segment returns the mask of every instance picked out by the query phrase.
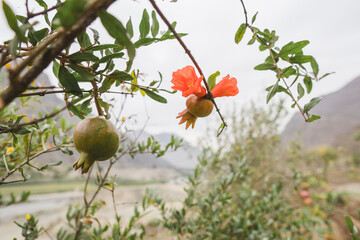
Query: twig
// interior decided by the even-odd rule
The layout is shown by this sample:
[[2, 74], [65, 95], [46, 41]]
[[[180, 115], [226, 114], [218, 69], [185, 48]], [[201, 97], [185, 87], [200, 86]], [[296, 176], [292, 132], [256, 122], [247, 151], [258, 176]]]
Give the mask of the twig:
[[[11, 124], [5, 123], [11, 128], [5, 129], [0, 130], [0, 134], [4, 133], [13, 132], [25, 126], [27, 126], [31, 125], [36, 124], [45, 120], [51, 118], [55, 116], [66, 109], [72, 104], [70, 103], [68, 103], [68, 104], [59, 110], [50, 114], [44, 116], [43, 118], [37, 119], [33, 121], [27, 123], [19, 124]], [[3, 121], [2, 123], [4, 123]]]
[[[273, 61], [275, 67], [276, 67], [278, 74], [279, 75], [278, 80], [281, 79], [286, 87], [286, 89], [289, 93], [290, 96], [292, 100], [295, 104], [299, 110], [305, 121], [308, 121], [308, 119], [302, 109], [298, 102], [295, 98], [290, 89], [290, 88], [283, 77], [283, 73], [280, 69], [277, 64], [276, 59], [271, 50], [271, 49], [268, 44], [265, 43], [262, 38], [259, 37], [257, 33], [256, 35], [256, 37], [260, 42], [261, 40], [262, 44], [266, 46], [266, 47], [269, 51]], [[248, 22], [248, 20], [247, 11], [244, 3], [243, 0], [240, 0], [241, 3], [243, 8], [245, 19], [245, 23], [247, 27], [249, 27], [252, 32], [255, 33], [254, 29], [253, 28]]]
[[42, 11], [35, 13], [28, 12], [30, 11], [27, 8], [27, 19], [25, 20], [29, 20], [31, 18], [35, 17], [39, 15], [43, 15], [62, 6], [65, 3], [59, 3], [57, 4], [52, 7]]
[[98, 87], [94, 79], [90, 81], [92, 82], [91, 83], [93, 87], [93, 92], [94, 100], [98, 114], [100, 115], [98, 116], [104, 116], [104, 113], [99, 103], [99, 96], [98, 91], [99, 93]]
[[114, 191], [115, 191], [115, 187], [113, 185], [113, 188], [111, 190], [112, 199], [114, 211], [116, 219], [116, 221], [118, 226], [117, 230], [120, 237], [121, 234], [120, 218], [118, 213], [117, 211], [116, 204], [116, 203]]
[[[98, 16], [98, 12], [102, 10], [106, 9], [116, 0], [94, 0], [89, 2], [89, 5], [79, 18], [77, 22], [69, 28], [62, 30], [52, 35], [53, 36], [60, 35], [52, 41], [50, 46], [46, 48], [39, 52], [34, 49], [28, 59], [34, 58], [35, 61], [33, 62], [32, 66], [25, 74], [21, 76], [21, 79], [15, 78], [18, 80], [16, 85], [10, 83], [10, 86], [0, 93], [0, 110], [1, 110], [16, 98], [20, 94], [24, 92], [28, 86], [53, 60], [57, 56], [66, 48], [70, 46], [73, 42], [75, 38], [85, 30]], [[13, 78], [9, 76], [9, 80]]]
[[215, 108], [219, 115], [223, 124], [221, 131], [219, 132], [217, 136], [219, 136], [223, 130], [227, 125], [215, 101], [208, 85], [205, 77], [200, 67], [188, 48], [187, 47], [171, 24], [162, 12], [157, 5], [154, 0], [149, 0], [156, 12], [157, 12], [164, 22], [168, 27], [185, 51], [185, 52], [189, 57], [197, 69], [200, 75], [203, 76], [203, 82], [206, 88], [208, 97], [213, 103], [215, 107]]
[[9, 169], [7, 164], [5, 155], [3, 155], [3, 159], [5, 167], [7, 172], [9, 172]]

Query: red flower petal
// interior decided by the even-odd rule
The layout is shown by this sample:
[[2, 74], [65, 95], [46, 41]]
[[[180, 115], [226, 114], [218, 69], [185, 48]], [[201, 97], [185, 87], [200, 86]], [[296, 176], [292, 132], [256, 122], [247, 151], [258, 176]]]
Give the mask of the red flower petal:
[[197, 117], [191, 114], [188, 110], [189, 109], [186, 109], [181, 112], [180, 112], [176, 118], [180, 118], [181, 116], [181, 119], [179, 123], [180, 124], [187, 122], [186, 123], [186, 130], [191, 124], [193, 129], [195, 124], [195, 123], [197, 119]]
[[237, 82], [236, 78], [231, 78], [229, 77], [231, 76], [227, 75], [218, 83], [215, 86], [212, 91], [211, 91], [214, 98], [218, 97], [229, 96], [234, 96], [238, 94], [239, 92], [239, 90], [237, 86]]
[[205, 89], [201, 84], [203, 78], [202, 76], [198, 78], [195, 72], [195, 69], [191, 66], [187, 66], [182, 69], [180, 69], [175, 72], [173, 72], [172, 77], [171, 83], [173, 83], [172, 89], [181, 91], [183, 97], [186, 97], [192, 94], [194, 94], [199, 97], [203, 97], [206, 93]]

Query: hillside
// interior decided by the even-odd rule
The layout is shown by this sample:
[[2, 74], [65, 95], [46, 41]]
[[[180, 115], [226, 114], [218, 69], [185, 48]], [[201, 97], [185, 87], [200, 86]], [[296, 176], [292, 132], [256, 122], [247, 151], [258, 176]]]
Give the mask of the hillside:
[[311, 123], [306, 123], [300, 114], [295, 114], [285, 128], [282, 134], [283, 142], [285, 143], [295, 139], [299, 140], [305, 148], [311, 148], [323, 145], [339, 146], [343, 144], [339, 140], [340, 138], [344, 139], [346, 136], [351, 134], [359, 128], [360, 124], [360, 76], [359, 76], [338, 91], [323, 96], [323, 100], [313, 109], [313, 113], [321, 116], [321, 119]]

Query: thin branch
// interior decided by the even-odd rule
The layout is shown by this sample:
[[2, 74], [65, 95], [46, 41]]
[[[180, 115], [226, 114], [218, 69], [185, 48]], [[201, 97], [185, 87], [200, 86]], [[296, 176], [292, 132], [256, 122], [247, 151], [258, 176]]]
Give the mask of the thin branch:
[[8, 167], [5, 155], [3, 155], [3, 159], [6, 170], [8, 173], [10, 171]]
[[218, 133], [218, 137], [219, 135], [227, 125], [215, 101], [208, 85], [205, 77], [200, 67], [194, 57], [174, 28], [159, 8], [155, 2], [155, 0], [149, 0], [156, 12], [157, 12], [164, 22], [168, 27], [185, 51], [185, 52], [189, 57], [197, 69], [200, 75], [203, 76], [203, 82], [207, 91], [208, 98], [212, 101], [215, 107], [215, 108], [219, 115], [223, 124], [222, 128], [219, 134]]
[[31, 125], [36, 124], [45, 120], [51, 118], [55, 117], [56, 115], [68, 108], [71, 104], [72, 103], [68, 103], [68, 104], [59, 110], [52, 113], [44, 116], [43, 118], [37, 119], [33, 121], [27, 123], [19, 124], [11, 124], [3, 122], [0, 122], [9, 126], [11, 128], [6, 129], [2, 129], [0, 130], [0, 134], [5, 133], [13, 132], [23, 127]]
[[27, 15], [27, 19], [25, 20], [29, 20], [29, 19], [40, 15], [44, 15], [45, 14], [62, 6], [65, 3], [61, 2], [63, 3], [59, 3], [50, 8], [47, 9], [36, 13], [32, 13], [27, 10], [28, 11]]
[[[257, 35], [259, 34], [256, 34], [256, 38], [264, 45], [265, 45], [268, 50], [269, 50], [271, 58], [272, 58], [274, 65], [275, 66], [279, 76], [277, 80], [281, 79], [286, 87], [286, 89], [289, 93], [290, 96], [292, 100], [295, 104], [299, 110], [305, 121], [308, 121], [308, 119], [302, 109], [297, 100], [296, 100], [283, 76], [283, 73], [279, 67], [278, 67], [275, 56], [274, 55], [271, 50], [272, 50], [266, 42], [262, 41], [264, 40]], [[250, 28], [253, 33], [255, 33], [255, 31], [252, 26], [248, 23], [248, 20], [247, 11], [244, 3], [243, 0], [240, 0], [244, 13], [245, 18], [245, 22], [246, 26]]]
[[[76, 37], [84, 31], [98, 16], [98, 12], [107, 8], [116, 0], [94, 0], [89, 2], [89, 6], [87, 8], [74, 25], [69, 28], [60, 30], [51, 36], [56, 36], [48, 47], [38, 52], [34, 49], [31, 54], [27, 59], [31, 59], [35, 60], [29, 70], [20, 78], [15, 75], [16, 83], [18, 84], [10, 84], [0, 95], [0, 110], [1, 110], [16, 98], [20, 94], [24, 92], [30, 84], [53, 60], [57, 56], [65, 49], [71, 45]], [[14, 79], [14, 77], [9, 76], [9, 79]]]
[[98, 87], [94, 79], [90, 81], [92, 82], [91, 83], [93, 87], [93, 92], [94, 100], [98, 114], [100, 115], [98, 116], [104, 116], [104, 113], [100, 105], [99, 100], [99, 96], [98, 91], [99, 93]]
[[[6, 179], [17, 171], [22, 167], [25, 165], [27, 165], [29, 162], [43, 154], [46, 153], [52, 152], [60, 150], [61, 146], [56, 146], [58, 147], [52, 147], [42, 151], [38, 153], [31, 157], [27, 156], [27, 159], [22, 163], [15, 168], [11, 170], [11, 171], [7, 173], [7, 175], [3, 177], [0, 181], [0, 185], [4, 184], [13, 183], [11, 182], [4, 182]], [[66, 145], [61, 145], [64, 146]]]

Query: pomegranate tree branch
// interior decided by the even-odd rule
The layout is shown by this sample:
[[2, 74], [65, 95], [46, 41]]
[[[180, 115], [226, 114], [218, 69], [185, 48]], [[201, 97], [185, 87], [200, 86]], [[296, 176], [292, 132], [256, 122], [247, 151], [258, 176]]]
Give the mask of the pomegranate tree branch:
[[155, 0], [149, 0], [152, 5], [161, 18], [168, 27], [175, 37], [179, 43], [183, 48], [197, 69], [200, 75], [203, 76], [203, 82], [206, 88], [208, 97], [213, 103], [215, 107], [215, 108], [219, 115], [223, 123], [222, 127], [218, 134], [218, 137], [227, 125], [215, 101], [208, 85], [205, 77], [199, 65], [190, 51], [179, 35], [159, 8], [155, 2]]
[[291, 91], [290, 87], [285, 80], [283, 76], [284, 74], [277, 64], [276, 58], [273, 53], [272, 50], [272, 48], [265, 42], [263, 40], [258, 34], [255, 34], [255, 31], [253, 27], [248, 22], [248, 20], [247, 11], [244, 3], [243, 0], [240, 0], [244, 12], [245, 20], [245, 24], [255, 35], [257, 40], [258, 40], [268, 49], [273, 62], [275, 67], [278, 74], [278, 82], [281, 79], [285, 86], [292, 100], [299, 110], [305, 121], [307, 122], [309, 119], [305, 114], [303, 110], [294, 96]]
[[91, 83], [93, 87], [93, 92], [94, 100], [98, 114], [100, 115], [98, 116], [104, 116], [104, 113], [100, 105], [99, 100], [99, 96], [98, 91], [99, 93], [98, 87], [94, 79], [91, 82]]
[[[32, 66], [23, 76], [19, 77], [20, 72], [14, 72], [17, 74], [9, 74], [10, 85], [0, 94], [0, 110], [6, 106], [27, 89], [28, 86], [63, 50], [71, 45], [76, 37], [86, 29], [97, 17], [97, 15], [100, 10], [106, 9], [116, 0], [95, 0], [90, 3], [88, 8], [82, 14], [76, 23], [72, 26], [68, 28], [59, 30], [60, 34], [54, 34], [56, 37], [47, 47], [38, 51], [34, 50], [29, 57], [33, 62]], [[34, 54], [36, 57], [30, 58]]]
[[0, 123], [4, 124], [9, 126], [9, 128], [3, 128], [0, 130], [0, 134], [5, 133], [13, 132], [23, 127], [31, 125], [36, 124], [45, 120], [51, 118], [55, 117], [56, 115], [68, 108], [71, 104], [72, 103], [68, 103], [68, 104], [59, 110], [47, 115], [46, 115], [42, 118], [40, 118], [30, 122], [21, 124], [10, 124], [6, 122], [1, 121]]

